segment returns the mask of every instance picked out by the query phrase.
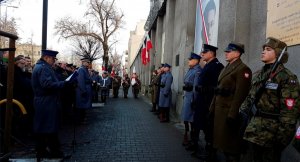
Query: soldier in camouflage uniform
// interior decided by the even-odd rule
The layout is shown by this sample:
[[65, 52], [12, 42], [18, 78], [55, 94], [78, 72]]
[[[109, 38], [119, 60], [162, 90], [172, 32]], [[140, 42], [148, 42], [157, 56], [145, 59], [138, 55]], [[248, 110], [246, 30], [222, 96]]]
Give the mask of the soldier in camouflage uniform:
[[[275, 38], [269, 37], [263, 47], [261, 59], [265, 64], [259, 73], [254, 78], [252, 81], [252, 87], [246, 99], [243, 103], [240, 110], [243, 113], [247, 114], [252, 111], [251, 105], [256, 95], [258, 88], [262, 86], [265, 86], [256, 104], [256, 112], [250, 121], [249, 125], [246, 128], [243, 138], [250, 143], [253, 153], [253, 162], [280, 162], [281, 157], [281, 153], [283, 150], [291, 141], [295, 132], [296, 122], [299, 117], [299, 110], [300, 102], [299, 93], [300, 89], [298, 80], [295, 74], [294, 74], [282, 65], [288, 61], [288, 53], [285, 52], [275, 72], [270, 76], [270, 72], [274, 63], [282, 51], [287, 44]], [[262, 85], [264, 80], [267, 80], [266, 84]]]

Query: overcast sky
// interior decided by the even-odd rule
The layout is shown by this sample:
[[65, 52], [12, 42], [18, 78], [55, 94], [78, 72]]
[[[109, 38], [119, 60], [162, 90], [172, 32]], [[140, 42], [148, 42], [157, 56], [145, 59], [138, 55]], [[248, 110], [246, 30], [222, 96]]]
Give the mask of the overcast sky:
[[[2, 4], [1, 9], [3, 15], [7, 12], [8, 17], [14, 16], [17, 19], [18, 31], [21, 42], [29, 42], [33, 37], [33, 42], [40, 45], [42, 37], [41, 38], [42, 28], [42, 0], [16, 0], [11, 4], [7, 4], [10, 6], [16, 6], [19, 8], [7, 7]], [[66, 52], [66, 48], [68, 45], [64, 42], [57, 42], [57, 39], [53, 36], [54, 31], [53, 29], [56, 20], [66, 16], [70, 16], [76, 18], [82, 17], [86, 9], [86, 4], [89, 0], [48, 0], [48, 35], [47, 48], [51, 48], [55, 50], [59, 50], [61, 52]], [[134, 30], [137, 22], [143, 19], [147, 19], [149, 12], [150, 0], [116, 0], [116, 3], [119, 8], [125, 15], [124, 19], [126, 23], [125, 28], [121, 30], [118, 36], [119, 42], [116, 46], [118, 54], [124, 51], [128, 48], [127, 47], [129, 36], [130, 31]]]

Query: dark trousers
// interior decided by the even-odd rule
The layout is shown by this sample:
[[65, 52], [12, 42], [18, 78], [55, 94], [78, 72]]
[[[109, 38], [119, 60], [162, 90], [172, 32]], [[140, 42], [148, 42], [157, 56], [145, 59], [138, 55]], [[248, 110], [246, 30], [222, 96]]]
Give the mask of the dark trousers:
[[128, 93], [128, 89], [130, 88], [124, 88], [123, 86], [124, 98], [127, 98]]
[[92, 101], [94, 102], [98, 102], [98, 91], [93, 91], [93, 96]]
[[63, 154], [60, 149], [60, 144], [57, 133], [37, 133], [36, 136], [36, 153], [37, 158], [58, 158], [63, 157]]
[[117, 99], [118, 95], [119, 88], [113, 88], [113, 95], [115, 99], [116, 97]]
[[256, 144], [249, 142], [250, 149], [248, 150], [248, 154], [250, 154], [252, 158], [253, 162], [280, 162], [281, 160], [281, 154], [283, 150], [283, 148], [275, 147], [266, 147], [260, 146]]

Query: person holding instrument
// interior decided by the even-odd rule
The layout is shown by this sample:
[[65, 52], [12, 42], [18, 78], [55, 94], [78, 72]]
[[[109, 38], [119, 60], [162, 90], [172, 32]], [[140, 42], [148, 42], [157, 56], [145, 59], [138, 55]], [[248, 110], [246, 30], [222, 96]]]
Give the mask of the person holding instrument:
[[284, 149], [291, 141], [294, 135], [297, 120], [299, 117], [299, 112], [300, 100], [299, 96], [300, 88], [298, 80], [295, 74], [294, 74], [283, 65], [288, 61], [288, 54], [285, 50], [288, 44], [270, 36], [264, 45], [261, 57], [261, 61], [265, 64], [253, 79], [251, 85], [251, 89], [245, 100], [242, 104], [240, 110], [240, 114], [248, 115], [252, 112], [252, 117], [244, 132], [243, 137], [249, 144], [253, 152], [253, 162], [263, 161], [274, 162], [280, 162], [281, 157], [281, 153]]

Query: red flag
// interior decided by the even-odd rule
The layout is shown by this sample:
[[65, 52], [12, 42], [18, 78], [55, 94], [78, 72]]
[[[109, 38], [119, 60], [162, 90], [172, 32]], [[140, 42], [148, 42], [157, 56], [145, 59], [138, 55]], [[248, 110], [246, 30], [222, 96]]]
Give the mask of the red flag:
[[116, 76], [115, 75], [115, 72], [114, 67], [112, 67], [111, 76], [112, 77]]
[[149, 35], [147, 35], [146, 48], [146, 52], [147, 50], [146, 55], [146, 61], [149, 62], [150, 62], [150, 49], [152, 49], [153, 45], [152, 47], [152, 43], [150, 39]]
[[143, 47], [141, 53], [142, 64], [143, 63], [145, 66], [147, 63], [146, 56], [147, 52], [146, 48], [144, 43], [143, 42]]
[[152, 49], [153, 45], [152, 47], [152, 43], [150, 39], [149, 35], [147, 35], [147, 39], [146, 44], [147, 51], [150, 51], [148, 50]]

